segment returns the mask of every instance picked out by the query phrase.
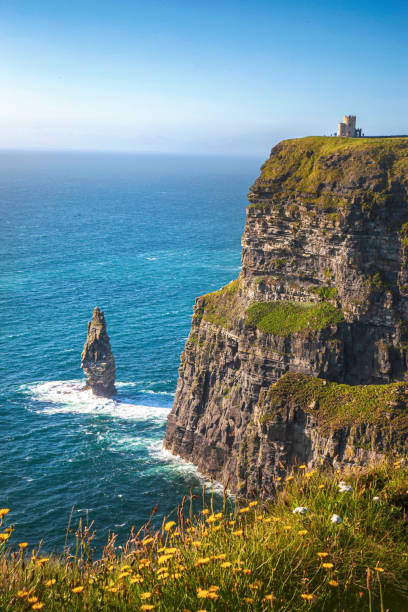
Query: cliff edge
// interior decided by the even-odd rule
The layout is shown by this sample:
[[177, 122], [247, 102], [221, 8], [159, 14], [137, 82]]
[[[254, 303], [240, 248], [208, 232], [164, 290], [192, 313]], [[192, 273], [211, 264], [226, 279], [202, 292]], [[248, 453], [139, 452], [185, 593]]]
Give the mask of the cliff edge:
[[215, 292], [196, 299], [190, 334], [182, 356], [174, 405], [168, 419], [164, 444], [167, 449], [196, 464], [201, 471], [238, 491], [268, 495], [276, 482], [294, 462], [342, 464], [364, 464], [407, 446], [405, 422], [408, 393], [407, 358], [408, 338], [408, 139], [310, 137], [285, 141], [275, 146], [250, 191], [245, 228], [242, 240], [242, 270], [237, 280]]

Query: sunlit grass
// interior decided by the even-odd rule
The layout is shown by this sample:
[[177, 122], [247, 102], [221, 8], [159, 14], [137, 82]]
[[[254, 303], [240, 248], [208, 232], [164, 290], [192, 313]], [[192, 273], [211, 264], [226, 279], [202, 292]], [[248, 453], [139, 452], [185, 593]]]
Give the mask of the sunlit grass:
[[[37, 549], [28, 554], [26, 543], [18, 541], [18, 532], [6, 525], [12, 520], [13, 510], [0, 509], [0, 610], [185, 610], [196, 611], [277, 610], [281, 611], [312, 610], [342, 611], [381, 610], [399, 611], [408, 608], [408, 536], [406, 530], [406, 511], [408, 507], [408, 470], [403, 459], [355, 473], [318, 472], [301, 465], [279, 487], [275, 501], [269, 503], [253, 500], [236, 504], [234, 512], [214, 512], [212, 506], [195, 509], [196, 500], [188, 500], [169, 517], [158, 531], [150, 531], [148, 526], [131, 535], [123, 547], [117, 547], [111, 537], [98, 560], [93, 558], [93, 531], [80, 523], [76, 536], [76, 548], [60, 556], [44, 555]], [[341, 522], [331, 520], [335, 514]]]

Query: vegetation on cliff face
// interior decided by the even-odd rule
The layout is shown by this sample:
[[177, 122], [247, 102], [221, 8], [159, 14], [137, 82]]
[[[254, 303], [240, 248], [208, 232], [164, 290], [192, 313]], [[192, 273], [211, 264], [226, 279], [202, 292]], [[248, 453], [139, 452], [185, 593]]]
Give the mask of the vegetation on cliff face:
[[282, 301], [278, 302], [261, 302], [252, 304], [247, 311], [247, 325], [253, 325], [265, 333], [271, 334], [283, 337], [287, 337], [294, 333], [306, 333], [309, 331], [317, 331], [341, 323], [344, 319], [342, 311], [327, 303], [321, 303], [285, 302]]
[[318, 472], [301, 464], [279, 484], [274, 502], [264, 503], [255, 500], [236, 505], [234, 513], [214, 511], [213, 506], [197, 508], [198, 502], [190, 499], [190, 513], [179, 508], [174, 520], [166, 521], [159, 531], [151, 532], [148, 525], [137, 533], [133, 533], [125, 545], [118, 549], [112, 537], [100, 558], [93, 559], [92, 541], [93, 533], [89, 528], [78, 528], [76, 550], [60, 556], [46, 556], [37, 549], [28, 554], [24, 543], [18, 543], [18, 531], [1, 524], [14, 514], [0, 508], [0, 607], [4, 612], [38, 610], [57, 612], [109, 610], [115, 611], [154, 610], [162, 612], [212, 611], [229, 612], [233, 610], [294, 612], [307, 610], [333, 612], [371, 610], [401, 611], [408, 608], [408, 534], [406, 528], [406, 515], [408, 508], [408, 470], [402, 458], [393, 463], [352, 473]]
[[323, 137], [309, 137], [283, 141], [273, 148], [269, 159], [264, 163], [260, 177], [252, 189], [257, 190], [257, 184], [268, 182], [280, 191], [295, 191], [313, 194], [318, 193], [323, 185], [335, 192], [340, 185], [343, 191], [359, 189], [371, 184], [376, 187], [372, 200], [377, 202], [380, 190], [387, 194], [394, 190], [396, 185], [408, 189], [408, 138], [345, 138]]
[[295, 373], [287, 373], [272, 386], [263, 400], [265, 411], [262, 419], [265, 423], [274, 416], [276, 410], [285, 406], [298, 407], [314, 415], [323, 434], [332, 429], [339, 427], [364, 423], [370, 423], [384, 426], [389, 424], [389, 428], [396, 430], [402, 435], [406, 431], [408, 435], [408, 385], [403, 382], [379, 385], [357, 385], [353, 386], [331, 382], [322, 379]]
[[236, 279], [217, 291], [205, 295], [197, 300], [196, 315], [211, 323], [227, 329], [232, 329], [235, 317], [239, 315], [241, 309], [237, 294], [239, 287], [239, 279]]

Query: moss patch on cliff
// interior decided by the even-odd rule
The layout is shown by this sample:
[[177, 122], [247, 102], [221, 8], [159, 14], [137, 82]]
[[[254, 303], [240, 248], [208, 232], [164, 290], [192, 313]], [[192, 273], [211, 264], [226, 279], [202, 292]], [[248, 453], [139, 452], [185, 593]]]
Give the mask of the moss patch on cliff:
[[359, 385], [353, 386], [326, 381], [322, 379], [294, 373], [287, 373], [276, 383], [269, 390], [263, 400], [265, 411], [262, 421], [267, 423], [274, 415], [276, 410], [286, 406], [294, 408], [298, 407], [311, 414], [316, 418], [323, 433], [327, 433], [331, 430], [339, 427], [364, 423], [383, 425], [388, 424], [401, 433], [408, 430], [408, 384], [401, 382], [382, 385]]
[[215, 325], [228, 329], [233, 328], [233, 321], [240, 311], [240, 307], [238, 299], [239, 279], [236, 279], [217, 291], [204, 295], [197, 300], [195, 315]]
[[287, 337], [295, 333], [304, 333], [308, 331], [317, 331], [342, 322], [344, 319], [342, 311], [327, 303], [307, 303], [287, 302], [281, 301], [279, 302], [260, 302], [252, 304], [247, 311], [247, 323], [256, 327], [266, 333], [283, 337]]
[[[261, 175], [258, 180], [261, 184], [265, 181], [277, 186], [279, 190], [292, 191], [314, 194], [320, 192], [322, 186], [342, 184], [344, 188], [364, 188], [364, 183], [372, 183], [379, 187], [373, 195], [375, 202], [382, 197], [381, 192], [389, 192], [398, 182], [407, 189], [408, 161], [408, 138], [346, 138], [324, 137], [309, 137], [283, 141], [273, 148], [270, 157], [262, 167]], [[333, 201], [323, 205], [333, 208], [337, 202]]]

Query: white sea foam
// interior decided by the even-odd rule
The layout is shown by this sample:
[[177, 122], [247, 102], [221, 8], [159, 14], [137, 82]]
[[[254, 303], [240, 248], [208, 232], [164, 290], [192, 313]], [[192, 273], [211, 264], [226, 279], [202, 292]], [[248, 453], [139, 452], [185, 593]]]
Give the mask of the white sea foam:
[[24, 391], [31, 396], [33, 400], [49, 404], [41, 409], [42, 414], [56, 414], [60, 413], [89, 414], [96, 416], [105, 416], [134, 421], [148, 421], [156, 423], [164, 423], [167, 418], [170, 409], [166, 407], [147, 406], [114, 399], [99, 398], [94, 396], [91, 391], [83, 391], [84, 381], [72, 380], [68, 381], [52, 381], [25, 385]]

